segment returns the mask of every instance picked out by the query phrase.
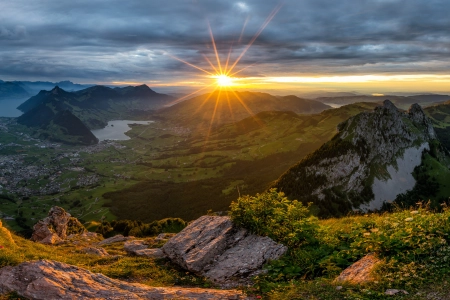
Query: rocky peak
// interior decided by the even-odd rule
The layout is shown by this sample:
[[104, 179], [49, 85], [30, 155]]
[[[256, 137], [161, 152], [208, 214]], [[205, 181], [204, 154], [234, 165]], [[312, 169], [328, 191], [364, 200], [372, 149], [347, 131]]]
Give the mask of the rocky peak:
[[40, 242], [46, 244], [54, 244], [62, 241], [67, 238], [67, 235], [78, 233], [83, 233], [87, 231], [83, 226], [77, 219], [73, 217], [62, 208], [56, 206], [51, 208], [49, 212], [47, 217], [35, 224], [33, 228], [33, 233], [31, 239], [33, 241]]
[[[380, 209], [384, 201], [394, 201], [399, 194], [405, 193], [413, 188], [416, 182], [412, 174], [415, 167], [421, 164], [423, 150], [430, 150], [431, 145], [435, 144], [436, 135], [430, 120], [426, 117], [421, 107], [416, 104], [412, 105], [408, 112], [400, 111], [390, 100], [386, 100], [372, 112], [363, 112], [338, 125], [338, 134], [330, 141], [285, 173], [273, 186], [282, 190], [291, 198], [315, 203], [325, 212], [323, 216], [344, 214], [353, 209]], [[330, 209], [330, 203], [340, 203]]]
[[410, 119], [414, 122], [414, 124], [420, 127], [425, 127], [426, 133], [427, 133], [429, 138], [434, 139], [436, 138], [436, 134], [431, 122], [431, 121], [425, 114], [425, 113], [421, 107], [421, 106], [416, 103], [417, 104], [412, 104], [408, 111], [408, 115]]
[[57, 95], [61, 93], [62, 92], [64, 91], [58, 86], [55, 86], [51, 91], [51, 93]]

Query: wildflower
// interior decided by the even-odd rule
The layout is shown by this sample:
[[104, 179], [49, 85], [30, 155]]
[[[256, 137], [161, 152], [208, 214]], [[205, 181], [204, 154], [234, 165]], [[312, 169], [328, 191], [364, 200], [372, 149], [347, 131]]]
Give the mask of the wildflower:
[[418, 214], [420, 212], [418, 211], [411, 211], [411, 214]]
[[376, 233], [374, 232], [377, 232], [380, 230], [378, 228], [373, 228], [369, 231]]
[[5, 247], [1, 245], [0, 244], [0, 249], [3, 249]]
[[370, 232], [366, 232], [362, 235], [366, 236], [370, 236]]
[[413, 218], [411, 217], [407, 218], [403, 221], [408, 222], [413, 221]]

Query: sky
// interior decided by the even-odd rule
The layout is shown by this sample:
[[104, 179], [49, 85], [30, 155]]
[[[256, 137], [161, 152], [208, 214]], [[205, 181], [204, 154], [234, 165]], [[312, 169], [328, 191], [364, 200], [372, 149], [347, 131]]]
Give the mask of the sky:
[[354, 91], [360, 93], [421, 92], [450, 93], [450, 1], [446, 0], [241, 0], [149, 0], [145, 1], [85, 0], [0, 0], [0, 80], [58, 81], [69, 80], [79, 83], [114, 84], [146, 84], [158, 91], [185, 91], [206, 88], [216, 81], [213, 75], [220, 72], [210, 34], [211, 29], [223, 72], [230, 52], [228, 68], [243, 54], [231, 73], [245, 69], [234, 75], [233, 88], [238, 89], [267, 91], [278, 94], [304, 93], [316, 90], [329, 91]]

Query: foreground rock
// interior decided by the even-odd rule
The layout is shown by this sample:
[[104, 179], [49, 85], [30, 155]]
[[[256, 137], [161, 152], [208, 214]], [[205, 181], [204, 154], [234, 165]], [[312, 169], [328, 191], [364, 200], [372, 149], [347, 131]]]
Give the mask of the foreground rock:
[[33, 241], [40, 242], [46, 244], [54, 244], [62, 241], [66, 239], [68, 235], [75, 234], [81, 234], [87, 231], [83, 226], [77, 219], [73, 217], [62, 208], [56, 206], [51, 208], [49, 212], [47, 217], [35, 224], [33, 228], [33, 233], [31, 239]]
[[362, 284], [366, 283], [373, 282], [375, 279], [372, 274], [373, 269], [382, 261], [374, 255], [376, 254], [369, 254], [364, 257], [347, 268], [334, 280], [338, 283], [346, 282], [352, 284]]
[[54, 261], [40, 260], [41, 261], [26, 262], [14, 267], [5, 267], [0, 270], [0, 294], [4, 294], [15, 291], [20, 295], [32, 299], [41, 299], [45, 300], [50, 299], [126, 299], [150, 299], [154, 300], [173, 299], [193, 299], [200, 300], [233, 299], [247, 299], [243, 294], [237, 291], [229, 291], [208, 289], [190, 288], [175, 288], [171, 287], [163, 288], [159, 288], [151, 287], [140, 284], [134, 284], [112, 279], [101, 274], [95, 274], [87, 270], [66, 264]]
[[174, 262], [186, 269], [193, 272], [206, 277], [211, 280], [224, 286], [235, 286], [249, 283], [249, 279], [253, 276], [261, 273], [262, 266], [268, 261], [277, 259], [287, 251], [286, 247], [273, 241], [267, 237], [262, 237], [250, 234], [247, 230], [235, 227], [229, 217], [207, 216], [203, 216], [192, 223], [178, 234], [170, 239], [162, 248], [165, 255]]

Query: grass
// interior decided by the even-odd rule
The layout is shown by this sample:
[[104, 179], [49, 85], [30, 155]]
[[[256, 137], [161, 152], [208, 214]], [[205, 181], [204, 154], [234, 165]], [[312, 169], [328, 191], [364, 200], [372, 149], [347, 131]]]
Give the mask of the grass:
[[0, 268], [6, 266], [14, 266], [26, 261], [44, 259], [54, 260], [81, 267], [89, 270], [95, 273], [101, 273], [107, 276], [131, 282], [137, 282], [153, 286], [175, 286], [173, 285], [207, 287], [211, 286], [208, 282], [201, 278], [183, 270], [172, 264], [166, 260], [155, 260], [146, 258], [131, 256], [127, 256], [123, 248], [123, 243], [115, 243], [103, 247], [112, 255], [109, 257], [101, 257], [82, 253], [81, 249], [94, 241], [78, 241], [74, 240], [68, 243], [57, 246], [48, 246], [33, 242], [11, 233], [3, 226], [0, 231]]

